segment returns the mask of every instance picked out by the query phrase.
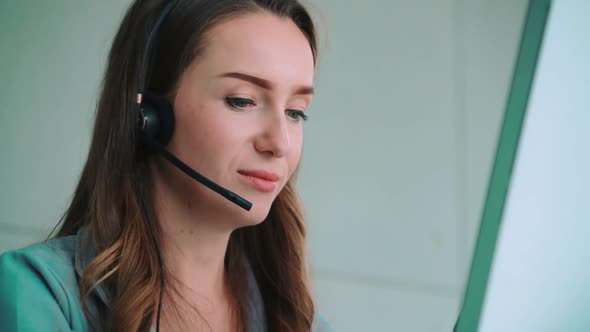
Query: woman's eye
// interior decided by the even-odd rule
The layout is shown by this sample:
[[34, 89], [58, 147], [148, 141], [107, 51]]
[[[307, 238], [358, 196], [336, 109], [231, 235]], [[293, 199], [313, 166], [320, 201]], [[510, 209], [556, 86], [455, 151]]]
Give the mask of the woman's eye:
[[226, 97], [225, 100], [228, 105], [234, 108], [241, 110], [249, 106], [256, 106], [256, 105], [253, 100], [247, 98], [233, 97]]
[[296, 122], [300, 122], [301, 120], [305, 121], [309, 118], [308, 117], [304, 112], [305, 111], [297, 110], [287, 110], [287, 112], [288, 116], [294, 120]]

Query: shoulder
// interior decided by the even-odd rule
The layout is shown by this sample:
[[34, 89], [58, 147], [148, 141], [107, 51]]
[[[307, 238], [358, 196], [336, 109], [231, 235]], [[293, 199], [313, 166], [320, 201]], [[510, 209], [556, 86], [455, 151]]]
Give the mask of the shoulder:
[[[68, 236], [36, 244], [23, 248], [6, 252], [0, 256], [0, 330], [5, 331], [23, 330], [50, 331], [71, 326], [72, 322], [79, 310], [79, 291], [75, 268], [75, 236]], [[29, 317], [36, 317], [34, 322]]]
[[0, 288], [5, 289], [8, 283], [42, 281], [51, 286], [53, 281], [61, 280], [61, 284], [75, 281], [74, 265], [75, 247], [75, 236], [68, 236], [50, 240], [25, 247], [20, 249], [12, 250], [0, 255]]
[[0, 262], [5, 264], [13, 262], [27, 262], [35, 264], [39, 263], [43, 263], [51, 265], [62, 266], [67, 263], [73, 265], [75, 236], [67, 236], [65, 237], [55, 238], [50, 240], [38, 243], [22, 248], [8, 251], [0, 255]]
[[316, 314], [314, 320], [312, 327], [312, 332], [334, 332], [334, 331], [330, 325], [324, 318], [324, 317], [319, 314]]

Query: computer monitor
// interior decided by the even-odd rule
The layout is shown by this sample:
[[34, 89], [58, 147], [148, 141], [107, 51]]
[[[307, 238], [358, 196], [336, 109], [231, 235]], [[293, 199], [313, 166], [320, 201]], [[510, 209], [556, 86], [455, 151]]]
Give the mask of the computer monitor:
[[455, 330], [459, 332], [489, 331], [518, 332], [590, 331], [590, 18], [590, 0], [530, 0], [528, 9], [493, 168], [462, 306]]

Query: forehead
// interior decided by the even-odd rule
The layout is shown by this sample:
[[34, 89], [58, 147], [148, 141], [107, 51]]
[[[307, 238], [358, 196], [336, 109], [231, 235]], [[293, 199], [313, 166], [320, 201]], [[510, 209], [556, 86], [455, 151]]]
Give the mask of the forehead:
[[197, 60], [200, 70], [207, 72], [210, 76], [219, 75], [220, 73], [236, 71], [255, 75], [266, 79], [276, 84], [298, 84], [313, 85], [314, 63], [310, 44], [304, 35], [292, 20], [265, 13], [257, 13], [255, 14], [247, 14], [221, 22], [209, 30], [205, 36], [205, 48]]

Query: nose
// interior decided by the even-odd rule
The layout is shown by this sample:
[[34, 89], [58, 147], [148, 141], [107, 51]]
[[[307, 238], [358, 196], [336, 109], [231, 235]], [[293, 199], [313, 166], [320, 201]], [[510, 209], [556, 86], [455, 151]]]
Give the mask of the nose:
[[255, 140], [255, 147], [257, 151], [265, 154], [269, 154], [275, 157], [282, 157], [287, 154], [290, 144], [290, 139], [287, 120], [283, 112], [268, 112], [264, 118], [260, 133]]

